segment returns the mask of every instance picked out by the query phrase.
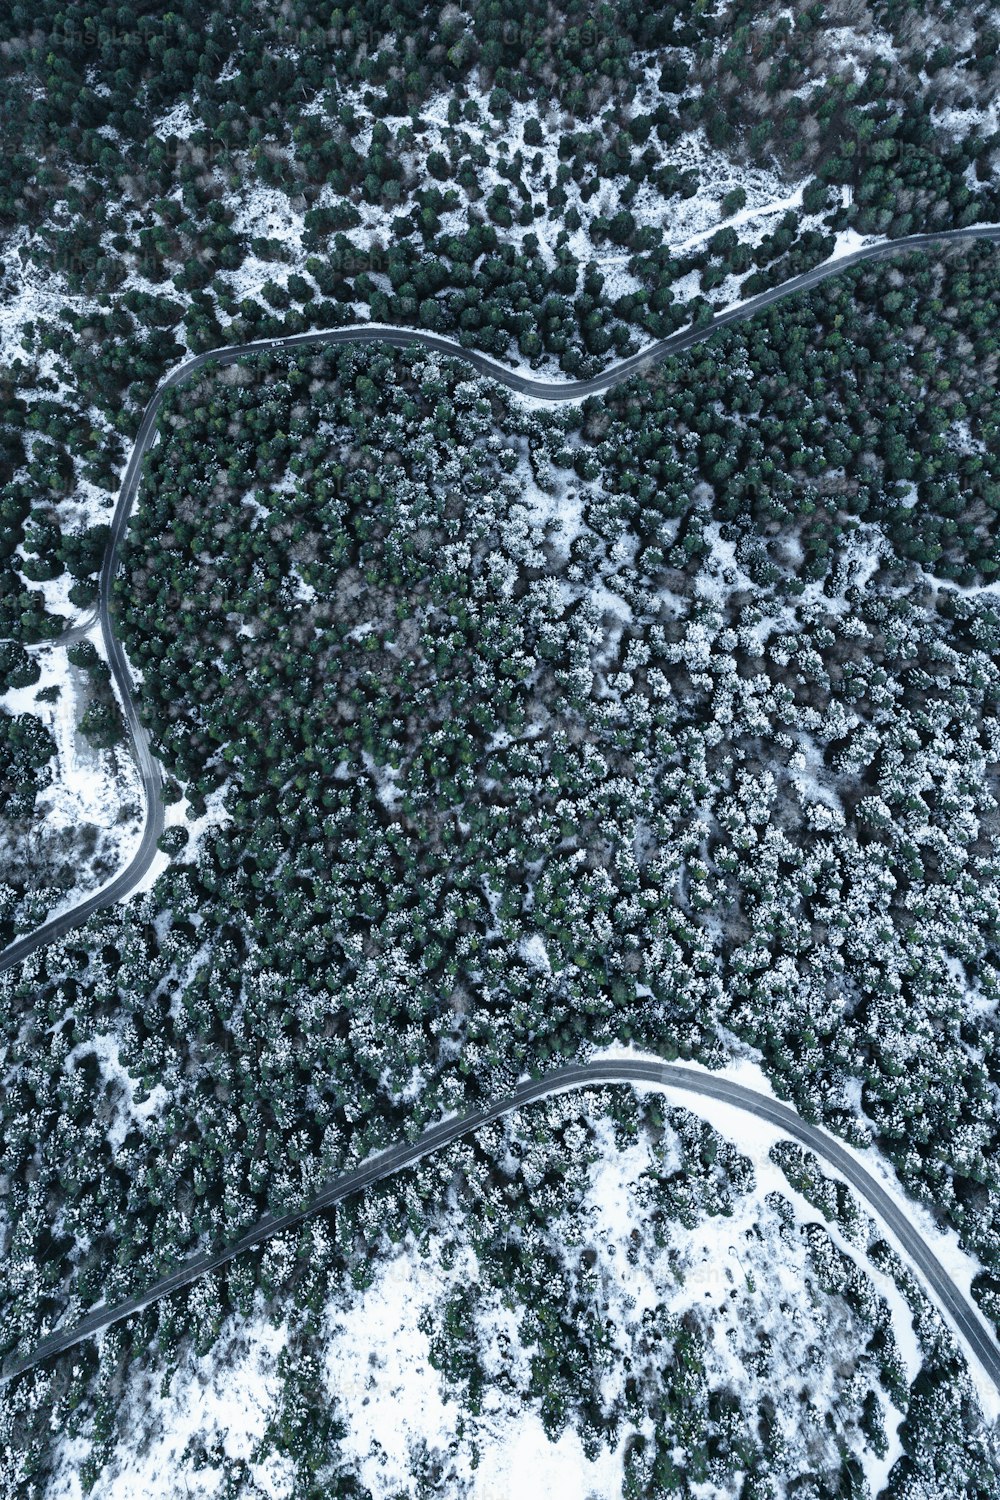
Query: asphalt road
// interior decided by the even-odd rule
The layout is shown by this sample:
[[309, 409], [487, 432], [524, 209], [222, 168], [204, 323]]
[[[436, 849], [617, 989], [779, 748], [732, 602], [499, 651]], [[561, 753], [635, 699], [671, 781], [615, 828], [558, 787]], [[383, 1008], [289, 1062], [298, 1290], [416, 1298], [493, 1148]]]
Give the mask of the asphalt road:
[[[162, 777], [140, 717], [128, 663], [113, 629], [110, 602], [120, 549], [135, 499], [143, 460], [153, 441], [163, 395], [209, 363], [228, 365], [256, 352], [345, 343], [385, 343], [397, 348], [419, 345], [465, 361], [479, 373], [535, 399], [554, 402], [579, 400], [654, 369], [659, 362], [710, 337], [715, 332], [852, 267], [912, 251], [977, 240], [1000, 241], [1000, 226], [973, 226], [967, 229], [916, 235], [863, 248], [834, 262], [824, 263], [701, 324], [678, 332], [585, 381], [538, 381], [435, 333], [360, 325], [323, 330], [205, 352], [180, 363], [161, 383], [145, 411], [120, 490], [101, 574], [98, 618], [142, 776], [147, 813], [142, 839], [132, 859], [113, 881], [67, 912], [0, 952], [0, 970], [10, 968], [86, 921], [91, 914], [129, 895], [149, 869], [163, 825]], [[72, 1327], [52, 1334], [20, 1359], [10, 1361], [2, 1373], [7, 1379], [115, 1323], [317, 1212], [414, 1163], [423, 1156], [517, 1108], [562, 1090], [603, 1083], [644, 1083], [718, 1099], [776, 1125], [814, 1151], [848, 1180], [891, 1232], [971, 1352], [1000, 1393], [1000, 1353], [995, 1335], [960, 1291], [899, 1205], [841, 1144], [785, 1106], [736, 1084], [676, 1065], [624, 1061], [571, 1066], [520, 1085], [510, 1096], [489, 1106], [431, 1128], [413, 1142], [397, 1145], [333, 1181], [299, 1212], [265, 1216], [247, 1234], [221, 1250], [193, 1257], [143, 1292], [115, 1306], [96, 1309]], [[80, 627], [67, 634], [78, 638]]]
[[571, 1065], [521, 1083], [506, 1098], [432, 1126], [411, 1142], [403, 1142], [373, 1156], [353, 1170], [336, 1177], [297, 1211], [262, 1217], [252, 1229], [222, 1249], [194, 1256], [141, 1292], [121, 1302], [97, 1308], [74, 1325], [55, 1331], [24, 1355], [8, 1360], [0, 1374], [5, 1381], [85, 1340], [260, 1245], [274, 1235], [415, 1164], [419, 1160], [504, 1115], [557, 1093], [604, 1084], [638, 1084], [719, 1101], [764, 1121], [810, 1149], [852, 1185], [894, 1239], [985, 1375], [1000, 1393], [1000, 1344], [979, 1313], [961, 1292], [901, 1206], [847, 1148], [823, 1130], [806, 1122], [790, 1107], [746, 1087], [691, 1066], [627, 1059]]
[[[362, 324], [315, 331], [206, 351], [181, 362], [165, 377], [147, 405], [122, 482], [112, 522], [109, 545], [102, 565], [97, 616], [143, 783], [145, 819], [141, 841], [126, 866], [107, 884], [73, 907], [0, 950], [0, 971], [15, 967], [43, 947], [83, 924], [93, 913], [126, 898], [141, 882], [153, 861], [164, 820], [161, 771], [142, 723], [127, 660], [113, 629], [110, 601], [122, 543], [136, 497], [143, 459], [155, 439], [157, 418], [165, 394], [211, 362], [223, 367], [255, 353], [322, 345], [383, 343], [399, 349], [418, 345], [464, 361], [478, 373], [524, 395], [552, 403], [574, 401], [602, 392], [637, 375], [648, 374], [665, 359], [711, 337], [719, 329], [747, 319], [790, 296], [813, 287], [851, 267], [913, 251], [979, 240], [1000, 241], [1000, 225], [972, 227], [910, 236], [865, 247], [835, 261], [826, 262], [748, 300], [714, 315], [708, 322], [679, 331], [585, 380], [552, 382], [533, 379], [445, 336], [423, 331]], [[85, 625], [66, 633], [76, 639]]]

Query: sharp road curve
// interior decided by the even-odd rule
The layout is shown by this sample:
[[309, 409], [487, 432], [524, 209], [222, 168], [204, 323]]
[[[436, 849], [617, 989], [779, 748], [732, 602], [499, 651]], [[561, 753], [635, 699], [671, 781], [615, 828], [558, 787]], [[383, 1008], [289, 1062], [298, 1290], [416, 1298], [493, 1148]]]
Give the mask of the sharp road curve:
[[[120, 1303], [96, 1308], [74, 1325], [54, 1331], [30, 1350], [5, 1362], [0, 1379], [8, 1379], [75, 1345], [314, 1214], [408, 1167], [430, 1153], [523, 1106], [567, 1090], [605, 1084], [638, 1084], [719, 1101], [768, 1122], [816, 1153], [854, 1187], [896, 1241], [986, 1377], [1000, 1394], [1000, 1346], [991, 1328], [952, 1279], [901, 1205], [847, 1147], [773, 1098], [697, 1068], [642, 1059], [622, 1059], [569, 1066], [523, 1082], [504, 1098], [429, 1128], [416, 1139], [389, 1148], [332, 1181], [296, 1212], [263, 1216], [248, 1233], [219, 1250], [196, 1255], [141, 1292]], [[1000, 241], [1000, 226], [989, 225], [913, 236], [864, 246], [658, 342], [587, 380], [552, 382], [537, 380], [434, 333], [361, 324], [224, 347], [188, 358], [166, 376], [146, 407], [122, 482], [101, 573], [97, 616], [143, 781], [146, 815], [142, 838], [128, 865], [109, 884], [0, 952], [0, 970], [10, 969], [86, 921], [93, 913], [130, 895], [149, 871], [163, 827], [162, 776], [141, 719], [128, 662], [112, 625], [111, 598], [122, 543], [135, 500], [144, 458], [153, 442], [164, 394], [210, 363], [225, 366], [257, 352], [349, 343], [381, 343], [400, 348], [419, 345], [465, 361], [477, 372], [529, 397], [548, 402], [575, 401], [602, 392], [637, 375], [647, 374], [660, 362], [798, 292], [807, 290], [851, 267], [916, 250], [932, 250], [977, 240]], [[66, 634], [76, 638], [88, 628], [85, 623]]]

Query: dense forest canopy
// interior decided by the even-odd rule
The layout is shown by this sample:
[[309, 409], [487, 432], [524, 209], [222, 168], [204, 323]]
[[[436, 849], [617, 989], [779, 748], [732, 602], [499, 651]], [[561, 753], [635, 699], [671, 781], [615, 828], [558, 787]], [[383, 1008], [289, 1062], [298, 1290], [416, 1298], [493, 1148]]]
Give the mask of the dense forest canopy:
[[[201, 374], [167, 401], [130, 533], [115, 607], [159, 753], [198, 814], [221, 805], [226, 820], [189, 852], [180, 828], [155, 903], [50, 950], [6, 996], [24, 1058], [4, 1107], [9, 1143], [17, 1120], [52, 1121], [44, 1144], [21, 1132], [21, 1164], [9, 1154], [19, 1276], [9, 1324], [26, 1335], [65, 1295], [124, 1294], [202, 1240], [234, 1235], [265, 1208], [297, 1203], [330, 1172], [439, 1108], [504, 1091], [523, 1070], [623, 1037], [667, 1055], [721, 1060], [732, 1036], [752, 1045], [804, 1111], [860, 1139], [871, 1129], [912, 1192], [939, 1208], [991, 1272], [998, 1260], [992, 1125], [982, 1106], [995, 1068], [997, 699], [988, 519], [997, 494], [987, 445], [998, 397], [978, 371], [995, 357], [985, 309], [999, 296], [995, 252], [987, 248], [852, 273], [583, 406], [526, 414], [510, 396], [438, 357], [354, 349], [265, 356]], [[170, 1101], [139, 1133], [75, 1135], [73, 1182], [65, 1180], [67, 1076], [82, 1126], [105, 1072], [79, 1069], [111, 994], [126, 1016], [118, 1060]], [[44, 1182], [63, 1204], [60, 1238], [32, 1207]], [[56, 1041], [40, 1063], [36, 1027], [46, 1013]], [[977, 1292], [992, 1312], [1000, 1278], [984, 1274]], [[849, 1103], [858, 1079], [867, 1127]], [[70, 1226], [88, 1223], [85, 1255]]]
[[[976, 1260], [975, 1299], [1000, 1329], [998, 707], [998, 249], [985, 241], [905, 255], [842, 272], [590, 399], [545, 408], [426, 350], [319, 346], [207, 364], [165, 396], [110, 605], [165, 778], [167, 866], [151, 888], [0, 974], [3, 1353], [30, 1348], [54, 1322], [146, 1286], [190, 1251], [231, 1240], [266, 1211], [301, 1206], [330, 1175], [442, 1113], [501, 1096], [523, 1075], [621, 1044], [712, 1066], [749, 1058], [807, 1118], [885, 1155], [902, 1185]], [[232, 343], [375, 321], [438, 334], [554, 379], [584, 376], [873, 237], [997, 222], [997, 23], [986, 4], [547, 3], [383, 4], [40, 4], [0, 13], [0, 692], [0, 939], [29, 932], [70, 890], [94, 829], [41, 838], [70, 738], [105, 769], [128, 750], [112, 673], [85, 630], [97, 605], [114, 498], [147, 401], [178, 360]], [[229, 1320], [286, 1319], [289, 1340], [262, 1449], [281, 1458], [293, 1496], [372, 1494], [322, 1370], [330, 1300], [370, 1291], [402, 1244], [441, 1268], [478, 1267], [420, 1319], [430, 1362], [474, 1426], [491, 1383], [592, 1456], [620, 1445], [622, 1494], [780, 1496], [994, 1497], [1000, 1465], [958, 1346], [846, 1190], [787, 1142], [754, 1162], [706, 1124], [652, 1100], [611, 1093], [539, 1105], [143, 1314], [4, 1389], [0, 1426], [9, 1492], [42, 1499], [77, 1440], [81, 1488], [97, 1487], [126, 1428], [132, 1377], [166, 1386], [187, 1357], [216, 1355]], [[731, 1220], [748, 1263], [715, 1310], [663, 1292], [698, 1282], [691, 1230]], [[637, 1209], [617, 1266], [587, 1217], [613, 1160]], [[252, 1462], [192, 1444], [188, 1457], [222, 1495], [259, 1494]], [[413, 1494], [459, 1485], [453, 1452], [410, 1454]], [[811, 1383], [798, 1387], [785, 1364], [789, 1328], [803, 1328]], [[618, 1290], [622, 1264], [659, 1290], [643, 1313]], [[485, 1332], [504, 1297], [514, 1374]], [[838, 1330], [838, 1359], [822, 1364], [824, 1327]], [[768, 1278], [794, 1266], [798, 1297]], [[718, 1361], [720, 1329], [743, 1374]]]

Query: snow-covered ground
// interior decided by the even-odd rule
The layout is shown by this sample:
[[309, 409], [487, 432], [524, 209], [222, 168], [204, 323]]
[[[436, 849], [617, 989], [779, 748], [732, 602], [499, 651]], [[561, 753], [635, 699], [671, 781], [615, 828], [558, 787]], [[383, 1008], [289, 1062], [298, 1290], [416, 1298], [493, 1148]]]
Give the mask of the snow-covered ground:
[[119, 1043], [113, 1036], [98, 1036], [73, 1048], [66, 1058], [66, 1067], [69, 1075], [85, 1057], [92, 1056], [98, 1064], [106, 1086], [102, 1101], [102, 1120], [111, 1149], [117, 1153], [132, 1130], [144, 1131], [148, 1121], [159, 1114], [168, 1101], [169, 1095], [163, 1084], [157, 1084], [142, 1098], [142, 1084], [129, 1073], [121, 1061]]
[[[751, 1416], [766, 1388], [789, 1462], [837, 1464], [827, 1410], [855, 1448], [860, 1440], [850, 1413], [838, 1413], [838, 1383], [856, 1362], [863, 1381], [866, 1330], [841, 1296], [820, 1290], [804, 1237], [782, 1230], [774, 1193], [790, 1205], [799, 1226], [818, 1218], [770, 1159], [768, 1140], [740, 1116], [737, 1150], [753, 1162], [754, 1186], [736, 1194], [732, 1212], [670, 1224], [666, 1244], [634, 1254], [637, 1233], [648, 1247], [649, 1173], [683, 1166], [676, 1143], [654, 1146], [645, 1134], [622, 1146], [609, 1116], [595, 1117], [597, 1151], [576, 1209], [554, 1207], [548, 1231], [554, 1244], [564, 1243], [568, 1277], [583, 1244], [594, 1257], [594, 1285], [603, 1323], [614, 1332], [613, 1356], [601, 1368], [599, 1396], [604, 1403], [619, 1395], [650, 1313], [684, 1314], [702, 1329], [709, 1385], [734, 1392]], [[615, 1442], [587, 1455], [572, 1420], [556, 1438], [547, 1435], [528, 1389], [534, 1346], [522, 1341], [523, 1310], [509, 1293], [485, 1283], [476, 1253], [455, 1216], [444, 1241], [432, 1231], [422, 1253], [411, 1240], [380, 1266], [364, 1291], [340, 1284], [327, 1302], [317, 1376], [321, 1397], [344, 1428], [334, 1458], [353, 1472], [375, 1500], [413, 1493], [414, 1471], [427, 1455], [439, 1466], [438, 1492], [470, 1500], [544, 1493], [556, 1500], [617, 1500], [622, 1493], [624, 1452], [635, 1430], [624, 1425]], [[267, 1437], [281, 1410], [280, 1354], [289, 1347], [288, 1322], [271, 1322], [258, 1300], [258, 1312], [248, 1320], [230, 1317], [210, 1358], [187, 1357], [156, 1396], [156, 1371], [133, 1377], [121, 1407], [117, 1448], [92, 1493], [96, 1500], [222, 1496], [223, 1459], [244, 1461], [261, 1493], [281, 1500], [293, 1493], [293, 1468]], [[475, 1334], [486, 1378], [481, 1409], [471, 1412], [432, 1361], [432, 1334], [450, 1297], [467, 1286], [476, 1289]], [[858, 1265], [888, 1309], [904, 1380], [911, 1381], [922, 1363], [908, 1309], [890, 1277], [865, 1265], [863, 1254], [831, 1226], [833, 1245]], [[89, 1445], [77, 1438], [63, 1440], [49, 1500], [83, 1500], [78, 1476]], [[898, 1410], [879, 1387], [888, 1448], [881, 1458], [865, 1453], [866, 1477], [876, 1494], [900, 1452]], [[762, 1347], [768, 1350], [766, 1376], [752, 1373]], [[278, 1267], [286, 1250], [273, 1241], [266, 1252]], [[215, 1295], [207, 1279], [199, 1292], [207, 1308]], [[327, 1229], [315, 1224], [316, 1244], [325, 1246]]]
[[[247, 1326], [229, 1326], [210, 1359], [191, 1361], [160, 1397], [141, 1380], [134, 1380], [128, 1391], [124, 1426], [130, 1428], [137, 1441], [122, 1452], [114, 1473], [101, 1474], [91, 1500], [165, 1500], [169, 1497], [204, 1497], [220, 1495], [216, 1473], [196, 1470], [189, 1445], [194, 1437], [202, 1434], [208, 1444], [219, 1441], [226, 1455], [251, 1460], [279, 1395], [280, 1381], [275, 1368], [285, 1335], [262, 1318]], [[59, 1468], [46, 1500], [84, 1500], [79, 1475], [91, 1445], [82, 1438], [66, 1438], [61, 1445]], [[289, 1494], [290, 1466], [269, 1455], [251, 1465], [251, 1473], [265, 1495], [279, 1497]]]
[[[673, 245], [674, 251], [686, 251], [700, 245], [718, 231], [727, 228], [742, 228], [749, 224], [758, 225], [786, 212], [800, 210], [802, 203], [804, 184], [800, 184], [790, 193], [783, 197], [772, 196], [780, 185], [773, 180], [768, 180], [763, 200], [754, 202], [734, 214], [698, 229], [678, 244]], [[745, 179], [741, 178], [738, 185], [746, 189]]]
[[[77, 865], [78, 880], [52, 911], [52, 915], [74, 905], [84, 895], [110, 878], [128, 859], [141, 838], [144, 808], [140, 776], [126, 744], [107, 750], [93, 748], [79, 730], [79, 723], [90, 696], [87, 673], [69, 662], [65, 645], [49, 643], [33, 648], [32, 654], [40, 669], [40, 679], [31, 686], [9, 690], [0, 700], [9, 713], [34, 713], [48, 729], [56, 745], [51, 784], [38, 796], [34, 823], [23, 858], [43, 869], [47, 850], [54, 853], [71, 839], [77, 848], [81, 834], [93, 829], [93, 847]], [[52, 703], [37, 697], [44, 690], [57, 693]]]
[[[442, 1388], [441, 1377], [430, 1362], [429, 1336], [421, 1325], [427, 1312], [464, 1281], [476, 1281], [480, 1273], [474, 1254], [468, 1249], [447, 1272], [432, 1258], [424, 1261], [409, 1251], [390, 1261], [369, 1290], [343, 1310], [329, 1310], [330, 1337], [325, 1362], [328, 1389], [349, 1427], [344, 1448], [363, 1484], [378, 1498], [405, 1493], [412, 1483], [412, 1459], [422, 1443], [438, 1452], [451, 1450], [463, 1424], [472, 1426], [479, 1462], [474, 1468], [472, 1442], [459, 1443], [453, 1462], [452, 1482], [468, 1500], [491, 1500], [544, 1491], [555, 1497], [619, 1496], [621, 1485], [621, 1445], [588, 1461], [576, 1430], [567, 1427], [555, 1442], [547, 1437], [536, 1409], [492, 1386], [485, 1395], [483, 1416], [472, 1425], [460, 1402]], [[495, 1299], [487, 1313], [488, 1333], [497, 1370], [521, 1387], [527, 1383], [529, 1354], [519, 1343], [515, 1313]]]
[[[738, 1200], [735, 1213], [704, 1217], [694, 1228], [674, 1226], [671, 1249], [683, 1268], [666, 1306], [678, 1316], [694, 1305], [704, 1316], [716, 1369], [747, 1411], [754, 1411], [760, 1391], [744, 1360], [759, 1327], [766, 1329], [775, 1354], [768, 1387], [779, 1405], [805, 1377], [810, 1386], [808, 1408], [835, 1410], [838, 1395], [832, 1372], [838, 1358], [850, 1358], [856, 1331], [837, 1300], [811, 1299], [803, 1294], [814, 1278], [803, 1245], [776, 1239], [776, 1225], [761, 1203], [773, 1192], [791, 1203], [801, 1224], [815, 1220], [815, 1210], [790, 1184], [768, 1154], [770, 1146], [753, 1128], [757, 1123], [740, 1114], [734, 1130], [731, 1110], [722, 1137], [739, 1143], [739, 1151], [752, 1161], [757, 1191]], [[600, 1238], [623, 1254], [634, 1231], [641, 1231], [646, 1209], [635, 1189], [649, 1165], [645, 1146], [639, 1143], [626, 1155], [615, 1150], [613, 1131], [607, 1121], [603, 1122], [603, 1155], [592, 1175], [590, 1204]], [[865, 1273], [891, 1310], [893, 1331], [908, 1382], [915, 1378], [922, 1361], [906, 1303], [891, 1278], [864, 1265]], [[607, 1308], [616, 1327], [664, 1300], [664, 1286], [638, 1268], [634, 1269], [622, 1288], [633, 1307]], [[883, 1458], [867, 1454], [866, 1473], [874, 1495], [881, 1488], [902, 1447], [897, 1430], [902, 1414], [883, 1397], [881, 1404], [889, 1445]], [[783, 1438], [791, 1452], [801, 1440], [802, 1409], [791, 1402], [781, 1424]], [[856, 1260], [857, 1252], [832, 1225], [827, 1230], [841, 1252]], [[822, 1367], [804, 1358], [809, 1347], [823, 1347], [828, 1360]], [[773, 1331], [775, 1319], [785, 1319], [797, 1330], [794, 1340]], [[701, 1118], [710, 1114], [694, 1101]]]
[[[894, 1198], [970, 1304], [976, 1306], [971, 1290], [973, 1280], [984, 1271], [981, 1264], [961, 1248], [954, 1232], [938, 1226], [925, 1206], [917, 1203], [905, 1193], [888, 1162], [875, 1150], [860, 1151], [841, 1139], [838, 1144]], [[709, 1122], [723, 1137], [739, 1142], [741, 1151], [750, 1158], [760, 1179], [765, 1179], [775, 1170], [769, 1156], [772, 1147], [785, 1137], [780, 1129], [736, 1107], [715, 1099], [668, 1089], [667, 1093], [679, 1104]], [[731, 1080], [774, 1100], [778, 1098], [770, 1081], [757, 1064], [745, 1058], [732, 1060], [716, 1074], [694, 1062], [685, 1064], [690, 1071]], [[984, 1410], [993, 1419], [1000, 1418], [1000, 1395], [956, 1330], [955, 1335], [968, 1361]], [[646, 1054], [614, 1047], [593, 1053], [592, 1058], [646, 1058], [654, 1062], [663, 1061]], [[885, 1237], [892, 1243], [905, 1263], [910, 1264], [906, 1249], [884, 1225]], [[840, 1181], [836, 1170], [823, 1161], [824, 1172]], [[787, 1182], [782, 1190], [791, 1197]]]

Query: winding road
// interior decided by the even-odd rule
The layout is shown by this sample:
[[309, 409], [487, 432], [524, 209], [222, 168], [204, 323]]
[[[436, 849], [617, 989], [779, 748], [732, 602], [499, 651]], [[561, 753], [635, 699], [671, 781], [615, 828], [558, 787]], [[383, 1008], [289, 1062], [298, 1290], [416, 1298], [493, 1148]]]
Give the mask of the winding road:
[[[227, 366], [256, 353], [352, 343], [408, 348], [418, 345], [466, 362], [479, 374], [531, 398], [552, 403], [573, 402], [607, 390], [635, 376], [647, 375], [661, 362], [702, 342], [725, 326], [750, 319], [764, 309], [858, 265], [913, 251], [977, 241], [1000, 242], [1000, 225], [980, 225], [874, 243], [817, 266], [777, 286], [653, 344], [586, 380], [542, 381], [505, 366], [445, 336], [424, 331], [365, 324], [319, 330], [206, 351], [181, 362], [166, 375], [147, 404], [124, 475], [111, 524], [111, 534], [101, 569], [97, 612], [111, 672], [116, 683], [143, 784], [145, 816], [142, 838], [128, 863], [111, 882], [0, 951], [0, 972], [13, 968], [40, 949], [84, 923], [95, 912], [126, 898], [142, 881], [154, 860], [163, 826], [162, 775], [142, 721], [127, 659], [113, 628], [111, 597], [120, 551], [137, 494], [143, 460], [155, 440], [158, 415], [165, 395], [207, 365]], [[93, 619], [69, 631], [64, 639], [75, 638], [92, 626]]]
[[23, 1356], [12, 1358], [0, 1372], [0, 1379], [9, 1379], [137, 1312], [285, 1230], [292, 1229], [317, 1212], [329, 1208], [509, 1113], [564, 1091], [603, 1085], [643, 1085], [673, 1093], [711, 1099], [738, 1109], [776, 1127], [817, 1154], [857, 1190], [895, 1240], [990, 1382], [1000, 1394], [1000, 1345], [980, 1314], [960, 1291], [901, 1206], [850, 1149], [782, 1103], [762, 1093], [694, 1066], [624, 1058], [571, 1065], [522, 1082], [506, 1097], [432, 1126], [411, 1142], [403, 1142], [367, 1158], [361, 1165], [333, 1179], [298, 1210], [263, 1216], [249, 1231], [220, 1250], [195, 1255], [145, 1290], [121, 1302], [94, 1309], [75, 1325], [54, 1331]]
[[[193, 1256], [141, 1292], [121, 1302], [94, 1309], [74, 1325], [54, 1331], [26, 1353], [9, 1359], [0, 1372], [0, 1379], [8, 1380], [134, 1313], [289, 1228], [512, 1111], [565, 1090], [605, 1084], [638, 1084], [719, 1101], [774, 1125], [821, 1157], [858, 1191], [900, 1247], [990, 1383], [1000, 1395], [1000, 1349], [995, 1334], [937, 1258], [905, 1210], [847, 1147], [770, 1096], [695, 1068], [635, 1058], [572, 1065], [520, 1083], [507, 1097], [433, 1126], [412, 1141], [391, 1147], [334, 1179], [298, 1211], [262, 1217], [246, 1234], [221, 1249]], [[399, 348], [419, 345], [465, 361], [477, 372], [521, 394], [546, 402], [575, 401], [604, 391], [636, 375], [648, 375], [657, 364], [780, 301], [855, 266], [909, 252], [980, 240], [1000, 241], [1000, 226], [989, 225], [906, 237], [861, 247], [667, 338], [585, 380], [552, 382], [533, 379], [443, 336], [427, 332], [362, 324], [316, 331], [208, 351], [181, 362], [164, 378], [146, 407], [121, 485], [102, 569], [97, 616], [143, 781], [146, 811], [142, 840], [129, 862], [109, 884], [0, 952], [0, 970], [10, 969], [86, 921], [91, 914], [130, 895], [149, 871], [163, 827], [162, 775], [140, 717], [133, 679], [122, 647], [114, 631], [110, 605], [120, 548], [136, 497], [143, 459], [154, 441], [157, 419], [165, 394], [210, 363], [222, 366], [259, 352], [348, 343], [382, 343]], [[85, 622], [67, 634], [75, 639], [89, 627]]]

